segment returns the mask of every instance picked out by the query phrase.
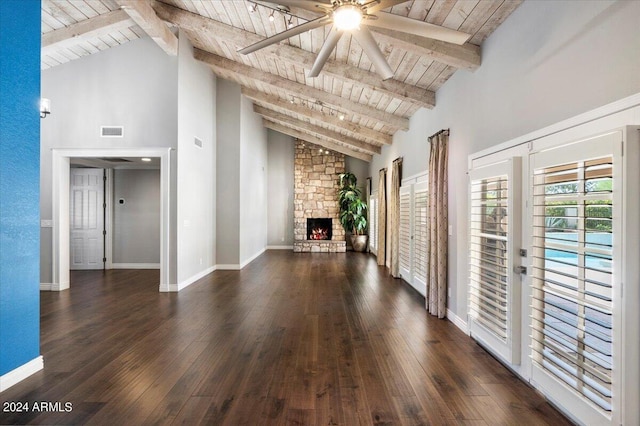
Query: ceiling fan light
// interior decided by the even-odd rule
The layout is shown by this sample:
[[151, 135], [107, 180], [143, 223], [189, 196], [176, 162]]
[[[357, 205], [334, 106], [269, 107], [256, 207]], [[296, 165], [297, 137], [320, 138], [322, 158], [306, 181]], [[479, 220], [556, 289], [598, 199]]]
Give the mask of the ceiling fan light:
[[345, 5], [337, 8], [333, 13], [333, 21], [335, 26], [339, 29], [345, 31], [353, 30], [359, 27], [363, 17], [361, 9], [356, 6], [352, 5]]

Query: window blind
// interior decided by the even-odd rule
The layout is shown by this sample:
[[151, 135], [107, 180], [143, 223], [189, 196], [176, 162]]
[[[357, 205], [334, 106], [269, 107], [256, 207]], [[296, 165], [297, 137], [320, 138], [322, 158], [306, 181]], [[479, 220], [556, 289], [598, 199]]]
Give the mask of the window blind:
[[535, 363], [606, 412], [611, 412], [613, 356], [613, 270], [614, 214], [617, 207], [613, 205], [613, 156], [604, 157], [539, 168], [534, 171], [534, 181], [532, 325], [532, 356]]
[[414, 194], [414, 276], [422, 282], [426, 282], [427, 266], [427, 255], [428, 241], [427, 228], [428, 206], [428, 190], [416, 190]]
[[509, 259], [507, 247], [508, 239], [508, 197], [509, 183], [507, 174], [471, 181], [470, 239], [470, 283], [469, 314], [473, 319], [501, 340], [506, 343], [509, 331], [508, 326], [508, 307], [509, 294], [508, 271]]
[[406, 191], [400, 193], [400, 206], [399, 229], [399, 258], [400, 268], [408, 271], [411, 270], [411, 242], [412, 238], [411, 233], [411, 191]]
[[375, 254], [377, 249], [377, 239], [378, 235], [377, 226], [377, 196], [370, 196], [369, 205], [369, 247], [371, 252]]

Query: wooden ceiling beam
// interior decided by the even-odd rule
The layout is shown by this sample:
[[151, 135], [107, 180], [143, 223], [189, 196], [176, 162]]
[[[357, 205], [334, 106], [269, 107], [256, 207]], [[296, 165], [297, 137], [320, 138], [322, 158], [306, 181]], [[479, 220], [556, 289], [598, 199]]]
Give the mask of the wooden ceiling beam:
[[[435, 92], [392, 79], [382, 81], [378, 74], [330, 59], [325, 64], [322, 70], [323, 73], [341, 81], [351, 83], [364, 88], [377, 91], [385, 95], [404, 101], [410, 102], [422, 107], [431, 108], [435, 107]], [[159, 16], [164, 20], [196, 33], [204, 31], [209, 35], [225, 41], [238, 48], [244, 47], [264, 39], [258, 35], [163, 3], [158, 2], [154, 5]], [[316, 54], [296, 47], [284, 44], [276, 44], [261, 49], [258, 54], [303, 67], [309, 71], [316, 60]], [[204, 47], [200, 40], [193, 40], [197, 47]]]
[[370, 27], [376, 34], [373, 36], [382, 42], [389, 43], [396, 47], [401, 48], [417, 55], [430, 58], [435, 61], [461, 69], [465, 69], [473, 71], [479, 68], [481, 64], [481, 47], [467, 43], [463, 45], [458, 45], [441, 41], [410, 34], [399, 31], [376, 27]]
[[[272, 74], [196, 48], [194, 52], [194, 58], [210, 66], [215, 71], [229, 72], [231, 76], [242, 77], [262, 83], [295, 96], [318, 100], [333, 107], [350, 111], [354, 114], [360, 115], [378, 121], [398, 130], [409, 130], [409, 119], [382, 111], [375, 108], [348, 100], [336, 95]], [[234, 81], [243, 84], [238, 79]]]
[[310, 133], [316, 137], [327, 140], [334, 143], [346, 145], [355, 149], [364, 151], [370, 154], [381, 154], [381, 147], [373, 145], [351, 138], [347, 137], [341, 134], [294, 118], [270, 109], [254, 104], [254, 112], [269, 120], [282, 124], [300, 131]]
[[178, 51], [178, 39], [158, 16], [152, 7], [150, 0], [115, 0], [118, 5], [141, 27], [144, 32], [154, 40], [156, 44], [162, 48], [166, 53], [172, 56], [176, 56]]
[[340, 120], [338, 117], [325, 114], [319, 111], [296, 104], [293, 104], [275, 95], [271, 95], [251, 88], [243, 87], [241, 93], [260, 105], [286, 111], [289, 111], [297, 115], [308, 119], [314, 122], [322, 122], [335, 129], [346, 132], [350, 137], [379, 145], [390, 145], [393, 139], [391, 135], [385, 134], [366, 127], [361, 126], [348, 120]]
[[114, 31], [122, 30], [135, 25], [128, 14], [123, 10], [115, 10], [53, 31], [43, 34], [41, 39], [42, 55], [46, 56], [52, 52], [61, 49], [67, 48], [77, 44], [79, 40], [105, 36]]
[[298, 139], [306, 141], [349, 156], [360, 159], [367, 162], [372, 162], [372, 155], [353, 150], [341, 145], [336, 144], [304, 133], [298, 130], [290, 128], [286, 126], [269, 120], [265, 118], [263, 120], [263, 125], [267, 128], [271, 129]]

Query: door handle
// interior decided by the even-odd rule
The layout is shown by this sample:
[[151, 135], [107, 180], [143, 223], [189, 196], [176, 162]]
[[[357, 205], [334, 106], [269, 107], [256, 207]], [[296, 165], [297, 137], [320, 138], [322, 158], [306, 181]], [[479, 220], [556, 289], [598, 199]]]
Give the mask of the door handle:
[[513, 270], [514, 270], [515, 273], [524, 274], [526, 275], [527, 273], [527, 267], [525, 266], [514, 266]]

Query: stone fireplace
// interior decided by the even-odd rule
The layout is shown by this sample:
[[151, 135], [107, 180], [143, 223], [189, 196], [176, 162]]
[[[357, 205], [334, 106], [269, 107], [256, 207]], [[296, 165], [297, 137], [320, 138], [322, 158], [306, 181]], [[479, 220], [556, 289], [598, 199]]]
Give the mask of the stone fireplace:
[[346, 252], [345, 232], [339, 221], [339, 209], [337, 193], [339, 187], [338, 175], [345, 172], [345, 164], [344, 155], [328, 150], [307, 142], [296, 140], [295, 145], [294, 174], [295, 189], [294, 208], [294, 252]]

